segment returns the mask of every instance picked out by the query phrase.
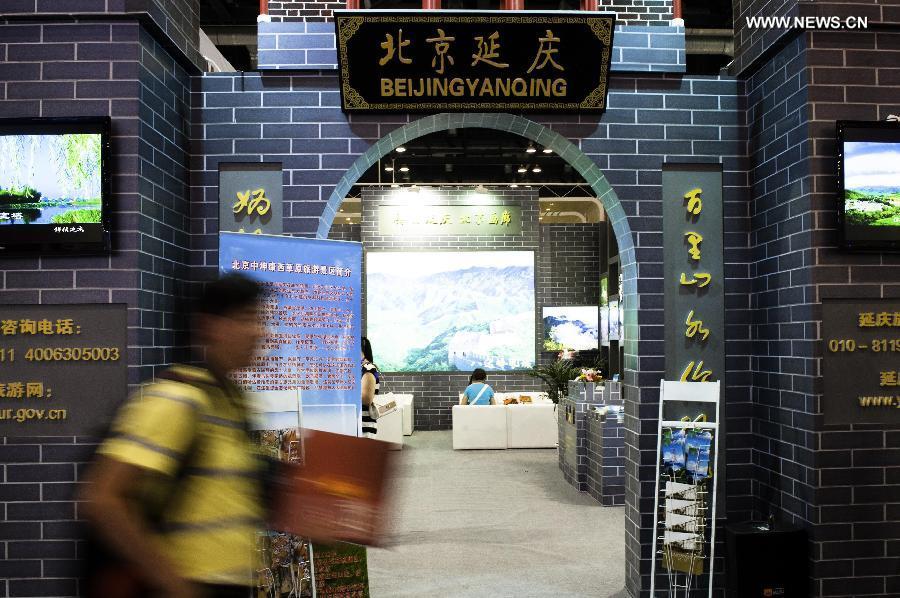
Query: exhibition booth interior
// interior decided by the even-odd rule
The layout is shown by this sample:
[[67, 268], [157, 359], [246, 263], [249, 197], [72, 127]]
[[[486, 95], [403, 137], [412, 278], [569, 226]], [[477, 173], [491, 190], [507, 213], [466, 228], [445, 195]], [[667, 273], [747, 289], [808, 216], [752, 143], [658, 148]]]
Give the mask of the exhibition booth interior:
[[[363, 295], [363, 331], [372, 344], [376, 364], [382, 372], [380, 401], [389, 407], [379, 422], [378, 438], [408, 445], [412, 479], [437, 466], [476, 494], [503, 502], [518, 497], [532, 505], [535, 526], [554, 520], [561, 501], [590, 532], [573, 533], [565, 527], [544, 532], [555, 542], [570, 542], [572, 552], [594, 551], [601, 544], [610, 570], [593, 572], [574, 555], [571, 566], [582, 569], [600, 589], [622, 583], [617, 571], [624, 562], [624, 529], [619, 508], [601, 517], [592, 509], [625, 505], [624, 410], [620, 392], [624, 352], [623, 316], [625, 303], [616, 237], [595, 191], [571, 165], [551, 149], [523, 137], [502, 131], [460, 127], [412, 139], [388, 151], [359, 178], [339, 207], [328, 238], [361, 242], [364, 250]], [[433, 488], [411, 481], [403, 518], [428, 520], [443, 511], [434, 504]], [[458, 404], [474, 368], [483, 368], [494, 394], [488, 406]], [[460, 525], [483, 525], [484, 515], [463, 510], [457, 516]], [[391, 421], [393, 403], [405, 423], [402, 438]], [[510, 459], [529, 465], [514, 476], [503, 471]], [[375, 572], [386, 557], [370, 550], [369, 559]], [[456, 470], [454, 461], [472, 463], [470, 472]], [[439, 525], [435, 535], [453, 534]], [[494, 470], [494, 477], [481, 475], [481, 469]], [[589, 517], [604, 521], [599, 530]]]

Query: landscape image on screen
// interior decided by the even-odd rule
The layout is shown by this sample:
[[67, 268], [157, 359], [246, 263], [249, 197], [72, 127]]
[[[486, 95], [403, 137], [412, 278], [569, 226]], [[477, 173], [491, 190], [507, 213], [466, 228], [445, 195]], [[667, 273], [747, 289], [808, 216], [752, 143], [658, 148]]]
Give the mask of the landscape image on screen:
[[619, 301], [609, 301], [609, 318], [608, 322], [609, 336], [609, 340], [618, 341], [620, 338], [620, 334], [621, 330], [620, 325]]
[[601, 345], [608, 347], [610, 343], [609, 332], [609, 304], [600, 307], [600, 335]]
[[599, 311], [597, 306], [572, 306], [568, 307], [543, 307], [543, 318], [544, 334], [543, 347], [544, 351], [579, 350], [589, 350], [598, 348], [599, 338]]
[[525, 251], [477, 251], [473, 252], [368, 252], [366, 266], [366, 317], [368, 337], [372, 343], [375, 361], [381, 370], [391, 372], [470, 371], [478, 367], [488, 370], [518, 370], [531, 368], [535, 362], [535, 314], [534, 253]]
[[872, 142], [844, 142], [844, 205], [847, 224], [853, 226], [888, 227], [900, 227], [900, 143]]
[[76, 224], [101, 222], [101, 134], [73, 134], [51, 135], [0, 135], [0, 225], [43, 224]]

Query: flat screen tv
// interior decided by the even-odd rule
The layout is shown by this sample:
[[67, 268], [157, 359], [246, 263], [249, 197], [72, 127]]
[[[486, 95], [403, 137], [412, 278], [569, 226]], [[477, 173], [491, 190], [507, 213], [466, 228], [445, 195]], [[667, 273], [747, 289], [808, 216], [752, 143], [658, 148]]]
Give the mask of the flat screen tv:
[[372, 344], [376, 364], [384, 372], [420, 372], [471, 371], [476, 368], [497, 371], [526, 370], [535, 365], [535, 255], [530, 251], [373, 252], [366, 253], [366, 276], [367, 336]]
[[608, 322], [609, 330], [609, 340], [614, 341], [619, 341], [621, 332], [620, 321], [619, 300], [611, 300], [609, 303], [609, 318]]
[[580, 351], [599, 349], [599, 311], [597, 306], [568, 306], [564, 307], [543, 307], [543, 325], [544, 329], [543, 350], [548, 351], [575, 350]]
[[900, 122], [876, 122], [838, 121], [837, 126], [838, 148], [839, 228], [842, 247], [849, 249], [872, 250], [900, 250]]
[[600, 307], [600, 328], [601, 346], [608, 347], [610, 346], [610, 332], [609, 328], [610, 308], [608, 304]]
[[0, 119], [0, 255], [89, 254], [107, 252], [110, 247], [110, 165], [109, 140], [110, 121], [108, 117], [92, 118]]

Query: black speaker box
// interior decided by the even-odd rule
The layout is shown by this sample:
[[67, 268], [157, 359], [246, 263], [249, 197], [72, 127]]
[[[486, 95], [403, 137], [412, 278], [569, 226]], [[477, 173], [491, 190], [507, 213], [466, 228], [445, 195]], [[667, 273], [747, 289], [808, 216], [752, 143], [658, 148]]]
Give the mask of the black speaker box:
[[808, 572], [809, 550], [806, 530], [798, 528], [776, 524], [770, 529], [767, 524], [750, 522], [726, 526], [727, 565], [726, 572], [727, 598], [809, 598], [809, 576]]

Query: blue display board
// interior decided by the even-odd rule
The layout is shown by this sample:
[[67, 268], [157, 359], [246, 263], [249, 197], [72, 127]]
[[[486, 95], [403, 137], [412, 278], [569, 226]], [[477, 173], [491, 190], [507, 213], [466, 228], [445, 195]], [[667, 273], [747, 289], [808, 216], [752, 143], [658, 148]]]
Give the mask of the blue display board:
[[[360, 336], [362, 247], [359, 243], [290, 237], [233, 233], [221, 233], [219, 266], [222, 273], [238, 272], [264, 283], [268, 294], [262, 316], [267, 328], [267, 337], [254, 365], [237, 373], [234, 379], [247, 391], [292, 397], [292, 390], [298, 390], [301, 409], [300, 423], [304, 427], [357, 436], [360, 407]], [[271, 429], [297, 426], [296, 398], [286, 402], [283, 411], [269, 405]]]

